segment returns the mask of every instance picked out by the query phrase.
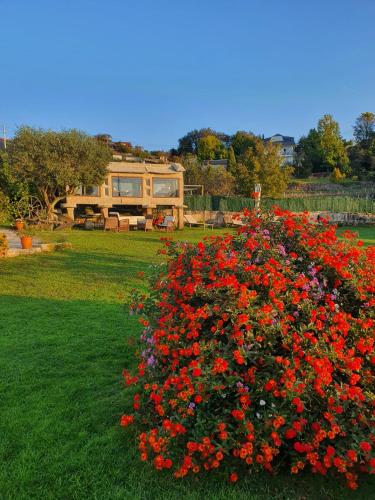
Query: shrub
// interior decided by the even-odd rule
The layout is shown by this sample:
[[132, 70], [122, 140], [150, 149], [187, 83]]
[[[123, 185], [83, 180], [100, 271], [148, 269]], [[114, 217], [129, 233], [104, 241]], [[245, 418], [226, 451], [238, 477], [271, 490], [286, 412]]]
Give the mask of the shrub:
[[6, 256], [7, 255], [8, 247], [8, 243], [6, 235], [2, 233], [0, 233], [0, 258], [2, 258]]
[[339, 168], [335, 167], [337, 168], [334, 168], [332, 173], [331, 176], [331, 180], [334, 182], [339, 182], [343, 181], [346, 177], [345, 173], [341, 172]]
[[334, 472], [344, 474], [350, 488], [355, 488], [359, 472], [375, 472], [374, 446], [375, 373], [374, 336], [375, 247], [364, 249], [351, 233], [346, 232], [344, 242], [337, 239], [334, 226], [310, 223], [306, 214], [296, 216], [278, 209], [259, 217], [247, 211], [248, 221], [236, 234], [209, 238], [197, 245], [167, 241], [164, 251], [170, 257], [164, 271], [152, 280], [150, 296], [136, 297], [131, 309], [142, 313], [141, 322], [144, 326], [142, 354], [136, 377], [123, 370], [126, 385], [137, 385], [133, 413], [121, 417], [123, 427], [134, 422], [139, 430], [140, 459], [152, 461], [156, 469], [172, 469], [175, 477], [216, 469], [224, 470], [233, 482], [245, 469], [275, 471], [281, 466], [287, 466], [294, 475], [305, 469], [324, 474]]
[[8, 223], [11, 218], [10, 211], [10, 202], [8, 197], [1, 191], [0, 192], [0, 224]]

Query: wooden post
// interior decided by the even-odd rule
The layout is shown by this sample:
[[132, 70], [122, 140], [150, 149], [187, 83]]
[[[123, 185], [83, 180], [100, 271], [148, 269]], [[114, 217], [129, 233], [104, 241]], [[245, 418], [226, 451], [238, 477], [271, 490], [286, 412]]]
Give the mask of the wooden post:
[[178, 222], [178, 229], [183, 229], [184, 227], [184, 208], [182, 207], [178, 207], [177, 211], [178, 217], [177, 216]]

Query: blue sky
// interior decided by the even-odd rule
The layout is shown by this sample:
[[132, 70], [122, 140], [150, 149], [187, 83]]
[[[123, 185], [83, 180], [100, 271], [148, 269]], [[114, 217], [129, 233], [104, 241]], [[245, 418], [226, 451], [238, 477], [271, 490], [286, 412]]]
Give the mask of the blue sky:
[[344, 137], [351, 137], [354, 119], [363, 111], [375, 111], [375, 0], [168, 0], [0, 0], [0, 69], [0, 124], [5, 123], [11, 133], [22, 124], [58, 129], [75, 127], [90, 133], [108, 132], [117, 140], [127, 140], [151, 149], [165, 149], [175, 146], [179, 137], [194, 128], [210, 127], [229, 133], [239, 130], [249, 130], [267, 136], [277, 132], [298, 137], [308, 131], [324, 113], [331, 113], [339, 121]]

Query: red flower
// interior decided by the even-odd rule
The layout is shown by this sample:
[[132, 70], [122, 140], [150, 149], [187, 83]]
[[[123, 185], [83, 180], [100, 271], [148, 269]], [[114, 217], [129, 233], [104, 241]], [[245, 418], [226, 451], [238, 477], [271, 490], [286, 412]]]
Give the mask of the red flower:
[[214, 360], [214, 364], [213, 369], [212, 368], [213, 373], [224, 373], [228, 368], [228, 362], [224, 359], [219, 357]]
[[238, 476], [237, 473], [233, 472], [232, 472], [229, 477], [230, 482], [234, 483], [235, 482], [238, 480]]
[[271, 379], [265, 384], [264, 388], [266, 391], [270, 391], [274, 390], [277, 386], [275, 380]]
[[233, 356], [236, 362], [236, 363], [240, 365], [245, 364], [245, 360], [240, 351], [239, 350], [235, 350], [233, 353]]
[[245, 415], [243, 411], [242, 410], [234, 409], [236, 410], [232, 410], [231, 415], [237, 420], [243, 420], [245, 417]]
[[121, 426], [125, 427], [131, 424], [134, 420], [134, 416], [132, 415], [123, 415], [121, 418], [121, 423], [120, 421]]
[[360, 442], [360, 446], [359, 444], [361, 450], [366, 453], [367, 452], [371, 451], [371, 445], [370, 443], [366, 441], [364, 441]]
[[293, 429], [289, 429], [287, 430], [286, 430], [285, 434], [285, 438], [288, 439], [293, 439], [297, 434], [295, 430]]

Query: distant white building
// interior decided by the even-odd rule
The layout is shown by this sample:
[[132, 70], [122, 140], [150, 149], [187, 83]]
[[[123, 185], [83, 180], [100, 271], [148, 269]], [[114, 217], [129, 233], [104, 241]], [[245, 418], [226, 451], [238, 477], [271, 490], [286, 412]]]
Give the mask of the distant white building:
[[294, 161], [295, 142], [294, 137], [288, 136], [284, 136], [280, 134], [276, 134], [264, 140], [267, 142], [277, 143], [280, 147], [280, 153], [283, 159], [283, 165], [292, 164]]

